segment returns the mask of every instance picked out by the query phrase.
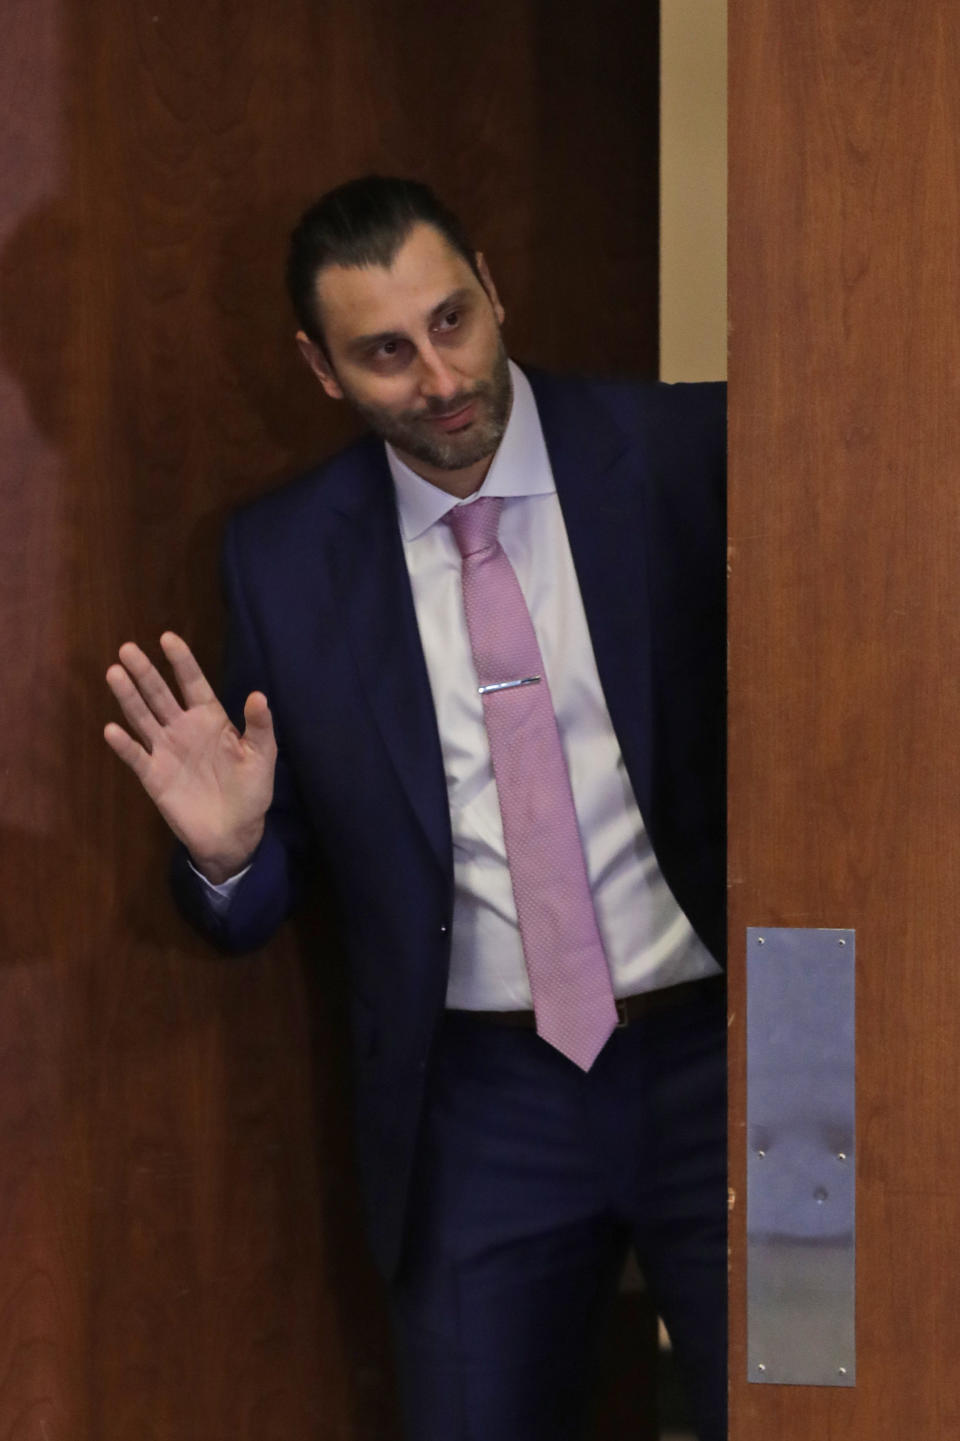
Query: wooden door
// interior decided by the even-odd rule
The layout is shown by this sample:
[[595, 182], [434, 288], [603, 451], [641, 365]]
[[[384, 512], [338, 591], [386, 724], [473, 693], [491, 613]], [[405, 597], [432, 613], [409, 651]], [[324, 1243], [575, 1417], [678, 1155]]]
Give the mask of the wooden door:
[[380, 1299], [361, 1238], [341, 1071], [342, 1017], [315, 961], [330, 952], [323, 909], [248, 963], [220, 961], [177, 919], [165, 889], [168, 835], [100, 738], [111, 709], [102, 674], [126, 636], [154, 647], [162, 627], [180, 629], [213, 671], [219, 654], [218, 537], [225, 512], [278, 477], [330, 452], [348, 436], [349, 420], [321, 397], [296, 355], [281, 277], [286, 233], [303, 207], [329, 186], [368, 169], [416, 173], [434, 183], [477, 235], [507, 303], [512, 351], [540, 363], [656, 373], [656, 7], [496, 0], [478, 7], [386, 0], [9, 0], [0, 43], [0, 802], [0, 1436], [6, 1441], [387, 1441], [394, 1428]]
[[[730, 929], [732, 969], [732, 1441], [904, 1441], [947, 1441], [960, 1429], [960, 1156], [955, 1142], [960, 1081], [960, 972], [956, 957], [960, 891], [960, 498], [960, 244], [960, 10], [952, 0], [743, 0], [730, 8], [730, 395], [731, 413], [730, 592]], [[744, 934], [746, 926], [855, 927], [857, 934], [857, 1383], [853, 1389], [752, 1384], [746, 1373], [744, 1262]]]

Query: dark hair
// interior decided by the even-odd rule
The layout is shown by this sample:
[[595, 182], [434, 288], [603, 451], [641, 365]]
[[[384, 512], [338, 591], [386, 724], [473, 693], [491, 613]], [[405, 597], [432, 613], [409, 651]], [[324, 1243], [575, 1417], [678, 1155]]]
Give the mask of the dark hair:
[[322, 324], [315, 305], [315, 286], [318, 273], [328, 265], [349, 267], [390, 266], [412, 228], [419, 223], [430, 223], [468, 263], [479, 280], [475, 253], [458, 218], [444, 206], [428, 186], [415, 180], [372, 175], [352, 180], [328, 192], [304, 212], [291, 235], [286, 266], [286, 284], [299, 324], [310, 338], [325, 348]]

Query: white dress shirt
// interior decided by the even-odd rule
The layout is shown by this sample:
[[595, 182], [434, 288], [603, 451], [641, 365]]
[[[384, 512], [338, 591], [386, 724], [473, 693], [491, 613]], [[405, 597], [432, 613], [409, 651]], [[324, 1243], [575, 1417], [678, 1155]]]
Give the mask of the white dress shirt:
[[[602, 693], [560, 505], [532, 390], [522, 371], [511, 363], [513, 403], [506, 432], [477, 496], [504, 496], [498, 537], [515, 570], [537, 634], [569, 773], [600, 930], [617, 997], [719, 972], [720, 968], [694, 933], [661, 874], [640, 815]], [[460, 556], [453, 535], [441, 518], [459, 501], [414, 473], [388, 444], [387, 456], [396, 489], [402, 539], [437, 718], [451, 814], [455, 886], [447, 1005], [465, 1009], [530, 1009], [531, 1003], [486, 732], [463, 609]]]
[[[604, 700], [559, 501], [532, 390], [523, 372], [511, 362], [513, 402], [505, 434], [478, 494], [461, 503], [415, 473], [388, 444], [385, 448], [396, 491], [402, 540], [438, 723], [451, 817], [455, 885], [447, 1004], [452, 1008], [490, 1010], [531, 1009], [532, 1002], [519, 933], [491, 759], [463, 609], [460, 556], [451, 530], [441, 519], [453, 506], [482, 496], [504, 496], [498, 537], [515, 571], [533, 621], [556, 712], [560, 737], [568, 768], [598, 923], [617, 997], [718, 973], [720, 968], [698, 937], [667, 886], [651, 847]], [[212, 889], [218, 909], [225, 906], [240, 875]]]

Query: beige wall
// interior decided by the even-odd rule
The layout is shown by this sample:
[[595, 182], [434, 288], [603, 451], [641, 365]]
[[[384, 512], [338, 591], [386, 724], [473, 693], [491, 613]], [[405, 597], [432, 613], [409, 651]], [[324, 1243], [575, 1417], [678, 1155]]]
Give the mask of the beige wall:
[[726, 0], [661, 0], [661, 157], [660, 376], [666, 380], [702, 380], [726, 377]]

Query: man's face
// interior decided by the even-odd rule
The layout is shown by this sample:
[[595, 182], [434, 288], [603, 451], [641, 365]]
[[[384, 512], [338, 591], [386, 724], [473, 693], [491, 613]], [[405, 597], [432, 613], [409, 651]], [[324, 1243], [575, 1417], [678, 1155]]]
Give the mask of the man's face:
[[482, 285], [467, 263], [431, 225], [417, 224], [388, 268], [326, 266], [317, 279], [317, 302], [324, 329], [327, 355], [300, 333], [299, 345], [328, 395], [349, 401], [370, 427], [403, 454], [422, 475], [447, 489], [462, 490], [455, 473], [480, 480], [503, 435], [511, 405], [511, 383], [500, 328], [504, 313], [481, 258]]

